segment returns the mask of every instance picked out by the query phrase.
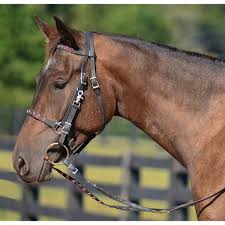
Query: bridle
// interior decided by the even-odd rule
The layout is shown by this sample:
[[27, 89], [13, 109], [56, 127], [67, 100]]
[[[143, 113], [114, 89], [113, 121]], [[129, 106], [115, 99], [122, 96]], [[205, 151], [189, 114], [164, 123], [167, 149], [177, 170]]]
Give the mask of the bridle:
[[[54, 147], [61, 146], [66, 152], [66, 161], [63, 162], [68, 164], [69, 158], [72, 159], [74, 155], [80, 153], [89, 142], [97, 135], [103, 130], [106, 124], [106, 113], [100, 88], [99, 83], [96, 76], [96, 57], [94, 49], [93, 35], [90, 31], [85, 34], [85, 49], [81, 50], [74, 50], [74, 49], [64, 45], [57, 45], [57, 48], [70, 53], [82, 56], [82, 63], [81, 68], [80, 81], [78, 86], [75, 90], [75, 93], [71, 103], [68, 108], [62, 120], [60, 121], [54, 121], [47, 118], [43, 115], [31, 109], [26, 110], [28, 115], [50, 127], [53, 131], [59, 135], [58, 142], [53, 143], [48, 146], [47, 150]], [[86, 72], [86, 68], [89, 60], [90, 59], [91, 72], [90, 79], [91, 86], [94, 92], [98, 99], [102, 114], [102, 127], [100, 131], [93, 133], [89, 134], [85, 141], [77, 147], [75, 149], [74, 143], [75, 141], [71, 134], [72, 123], [75, 121], [81, 108], [81, 106], [84, 100], [84, 94], [87, 89], [88, 80]], [[55, 164], [54, 161], [50, 163]]]
[[[161, 209], [144, 207], [114, 195], [108, 192], [87, 180], [81, 175], [74, 162], [76, 155], [81, 152], [90, 141], [103, 130], [106, 124], [106, 112], [98, 81], [96, 75], [96, 56], [94, 50], [93, 35], [90, 31], [85, 34], [85, 50], [74, 50], [74, 49], [64, 45], [58, 45], [57, 48], [74, 54], [82, 56], [82, 64], [81, 69], [80, 82], [75, 92], [73, 99], [61, 121], [54, 121], [47, 118], [43, 115], [31, 109], [26, 110], [28, 115], [50, 127], [53, 131], [59, 135], [58, 142], [53, 143], [48, 146], [47, 151], [53, 147], [60, 146], [66, 151], [66, 157], [63, 162], [75, 177], [72, 177], [53, 166], [59, 163], [51, 162], [47, 153], [44, 159], [52, 165], [52, 168], [71, 182], [82, 192], [85, 193], [100, 204], [112, 208], [128, 211], [134, 211], [138, 212], [140, 211], [156, 213], [170, 213], [176, 210], [188, 207], [215, 197], [216, 198], [225, 192], [225, 187], [216, 192], [208, 196], [198, 200], [189, 202], [167, 209]], [[74, 146], [74, 139], [71, 134], [72, 123], [76, 120], [82, 104], [84, 100], [84, 94], [87, 89], [88, 79], [87, 80], [86, 69], [88, 61], [90, 59], [91, 69], [90, 82], [92, 88], [98, 99], [102, 114], [102, 123], [103, 125], [101, 130], [97, 132], [89, 134], [86, 140], [76, 148]], [[92, 193], [96, 191], [115, 201], [123, 204], [123, 206], [119, 205], [111, 205], [102, 201]]]

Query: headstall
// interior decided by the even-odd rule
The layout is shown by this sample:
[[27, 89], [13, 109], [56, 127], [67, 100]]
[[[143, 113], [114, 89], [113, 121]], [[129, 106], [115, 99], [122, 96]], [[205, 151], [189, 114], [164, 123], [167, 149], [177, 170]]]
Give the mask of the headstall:
[[[45, 124], [49, 127], [56, 133], [59, 135], [58, 142], [53, 143], [48, 146], [47, 151], [52, 148], [60, 146], [63, 148], [66, 153], [66, 158], [64, 162], [67, 166], [71, 163], [75, 154], [80, 153], [89, 142], [104, 129], [106, 122], [106, 113], [100, 88], [96, 75], [96, 57], [94, 49], [93, 35], [90, 31], [85, 34], [85, 49], [81, 50], [74, 50], [74, 49], [64, 45], [58, 45], [57, 48], [70, 53], [82, 56], [82, 64], [81, 68], [80, 81], [78, 86], [75, 90], [74, 96], [62, 120], [60, 121], [54, 121], [47, 118], [42, 114], [31, 109], [27, 109], [27, 114], [37, 120]], [[86, 73], [86, 69], [88, 61], [90, 59], [91, 72], [90, 76], [90, 80], [91, 86], [98, 99], [102, 114], [102, 129], [98, 132], [89, 134], [86, 140], [76, 148], [74, 146], [75, 139], [70, 136], [71, 132], [72, 124], [76, 119], [81, 108], [81, 106], [84, 100], [84, 94], [87, 89], [88, 78]], [[50, 163], [55, 164], [54, 161]]]

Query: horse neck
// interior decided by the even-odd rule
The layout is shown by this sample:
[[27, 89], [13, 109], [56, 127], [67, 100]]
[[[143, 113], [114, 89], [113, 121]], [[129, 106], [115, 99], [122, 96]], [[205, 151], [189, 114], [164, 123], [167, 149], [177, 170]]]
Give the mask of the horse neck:
[[[184, 165], [188, 163], [198, 149], [199, 145], [204, 145], [204, 140], [201, 144], [198, 141], [199, 134], [195, 131], [206, 122], [200, 119], [209, 108], [209, 99], [214, 89], [224, 91], [225, 86], [221, 81], [220, 71], [224, 74], [225, 70], [221, 62], [215, 65], [208, 59], [203, 59], [183, 53], [181, 53], [151, 44], [147, 44], [140, 41], [117, 37], [113, 37], [110, 41], [108, 39], [104, 47], [104, 51], [108, 54], [103, 54], [101, 59], [105, 67], [114, 81], [114, 87], [117, 100], [117, 108], [116, 115], [120, 116], [130, 121], [152, 138], [179, 161]], [[212, 73], [217, 76], [212, 76]]]

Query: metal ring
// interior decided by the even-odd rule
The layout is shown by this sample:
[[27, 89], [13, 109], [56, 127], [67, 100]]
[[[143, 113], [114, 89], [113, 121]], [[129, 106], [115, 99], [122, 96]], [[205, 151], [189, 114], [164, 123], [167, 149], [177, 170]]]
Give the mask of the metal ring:
[[69, 149], [65, 146], [67, 145], [60, 145], [58, 144], [60, 143], [56, 142], [51, 144], [47, 147], [46, 153], [47, 152], [46, 156], [48, 157], [48, 150], [51, 149], [53, 148], [51, 147], [63, 147], [64, 151], [65, 149], [66, 155], [65, 159], [61, 161], [59, 162], [51, 162], [53, 161], [49, 160], [49, 157], [47, 160], [50, 164], [55, 165], [61, 164], [65, 161], [64, 160], [67, 160], [68, 159], [70, 154]]

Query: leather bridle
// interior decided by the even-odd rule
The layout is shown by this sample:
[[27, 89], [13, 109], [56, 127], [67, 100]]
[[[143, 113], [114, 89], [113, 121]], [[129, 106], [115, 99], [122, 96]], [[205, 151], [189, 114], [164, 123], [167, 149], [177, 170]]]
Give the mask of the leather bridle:
[[[73, 99], [61, 121], [54, 121], [47, 118], [43, 115], [31, 109], [27, 109], [27, 114], [37, 120], [45, 124], [60, 136], [59, 137], [58, 142], [53, 143], [48, 146], [47, 150], [60, 145], [66, 152], [67, 157], [63, 162], [75, 177], [72, 177], [53, 166], [59, 163], [51, 162], [48, 155], [48, 151], [44, 159], [52, 164], [52, 168], [71, 182], [82, 192], [85, 193], [100, 204], [112, 208], [128, 211], [134, 211], [138, 212], [140, 211], [156, 213], [170, 213], [176, 210], [188, 207], [215, 197], [216, 198], [225, 192], [225, 188], [223, 188], [214, 193], [196, 201], [192, 201], [167, 209], [161, 209], [144, 207], [114, 195], [108, 192], [87, 180], [81, 175], [74, 162], [76, 155], [81, 152], [90, 141], [103, 130], [106, 124], [106, 112], [98, 81], [96, 75], [96, 56], [94, 50], [93, 35], [90, 31], [85, 34], [85, 50], [74, 50], [74, 49], [64, 45], [58, 45], [57, 48], [74, 54], [82, 56], [82, 61], [80, 82], [75, 92]], [[87, 89], [88, 79], [86, 73], [87, 61], [90, 60], [91, 68], [90, 82], [92, 88], [98, 99], [102, 114], [102, 123], [103, 125], [101, 130], [97, 132], [89, 134], [86, 140], [75, 149], [74, 143], [75, 141], [71, 134], [72, 123], [76, 120], [82, 104], [84, 100], [84, 94]], [[119, 205], [111, 205], [102, 201], [92, 193], [96, 191], [117, 202], [124, 204], [123, 206]]]
[[[53, 143], [48, 146], [47, 150], [57, 146], [61, 146], [66, 152], [66, 163], [70, 155], [71, 160], [75, 154], [80, 153], [89, 142], [97, 135], [103, 130], [106, 124], [106, 113], [100, 88], [99, 83], [96, 76], [96, 57], [94, 49], [93, 35], [90, 31], [85, 34], [85, 49], [81, 50], [74, 50], [74, 49], [64, 45], [57, 45], [57, 48], [70, 53], [82, 56], [82, 61], [80, 79], [79, 85], [76, 89], [74, 96], [62, 120], [60, 121], [54, 121], [47, 118], [43, 115], [31, 109], [26, 110], [28, 115], [50, 127], [53, 131], [59, 135], [58, 142]], [[81, 144], [75, 148], [74, 143], [75, 141], [73, 137], [71, 137], [71, 132], [72, 124], [76, 119], [81, 108], [81, 104], [83, 103], [84, 99], [84, 94], [87, 89], [88, 81], [86, 70], [88, 62], [90, 59], [90, 65], [91, 69], [90, 80], [91, 86], [98, 99], [102, 114], [102, 128], [100, 131], [89, 134], [86, 140]], [[51, 163], [54, 164], [54, 162]]]

